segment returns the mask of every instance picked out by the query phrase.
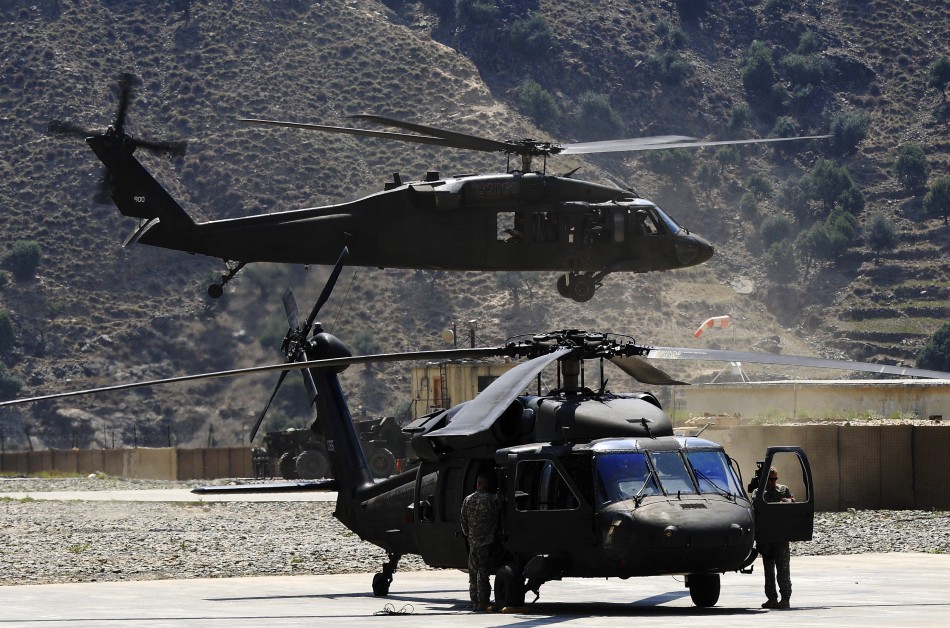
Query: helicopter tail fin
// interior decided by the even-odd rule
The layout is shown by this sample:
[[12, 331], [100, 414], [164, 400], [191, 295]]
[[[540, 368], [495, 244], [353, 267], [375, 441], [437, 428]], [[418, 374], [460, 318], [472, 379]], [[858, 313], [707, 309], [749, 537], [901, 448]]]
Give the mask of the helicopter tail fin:
[[109, 189], [113, 202], [122, 214], [140, 219], [140, 226], [124, 241], [126, 246], [135, 242], [185, 250], [192, 249], [188, 246], [189, 234], [195, 230], [196, 224], [184, 209], [142, 165], [133, 155], [133, 148], [108, 136], [101, 135], [87, 138], [88, 143], [107, 169]]

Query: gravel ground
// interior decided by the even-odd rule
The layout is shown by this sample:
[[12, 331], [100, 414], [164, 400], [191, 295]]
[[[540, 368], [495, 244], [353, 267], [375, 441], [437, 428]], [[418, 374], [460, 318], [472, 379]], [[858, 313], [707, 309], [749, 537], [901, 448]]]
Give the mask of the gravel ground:
[[[292, 503], [199, 502], [117, 502], [17, 500], [0, 499], [0, 528], [4, 541], [0, 546], [0, 585], [274, 575], [376, 572], [387, 557], [381, 549], [360, 540], [332, 517], [334, 504], [323, 502]], [[791, 545], [794, 556], [886, 552], [950, 553], [950, 512], [926, 511], [850, 511], [816, 515], [814, 540]], [[0, 478], [0, 493], [29, 492], [39, 498], [41, 491], [188, 488], [209, 482], [169, 482], [104, 478], [35, 479]], [[418, 557], [406, 556], [399, 562], [402, 570], [428, 569]]]

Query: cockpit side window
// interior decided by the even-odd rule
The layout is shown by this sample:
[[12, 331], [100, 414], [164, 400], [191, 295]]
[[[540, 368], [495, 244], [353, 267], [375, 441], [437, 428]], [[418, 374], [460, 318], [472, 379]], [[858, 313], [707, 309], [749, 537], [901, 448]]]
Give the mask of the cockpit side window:
[[516, 509], [520, 511], [549, 510], [573, 510], [579, 508], [579, 501], [567, 482], [553, 462], [549, 460], [533, 460], [517, 462], [515, 504]]
[[686, 456], [696, 478], [701, 493], [729, 494], [739, 496], [744, 496], [739, 481], [723, 451], [700, 450], [698, 451], [687, 451]]

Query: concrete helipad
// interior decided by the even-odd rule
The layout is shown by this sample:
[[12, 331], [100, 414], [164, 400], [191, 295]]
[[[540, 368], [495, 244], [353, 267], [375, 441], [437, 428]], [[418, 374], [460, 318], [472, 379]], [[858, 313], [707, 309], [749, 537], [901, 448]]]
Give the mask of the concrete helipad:
[[571, 580], [544, 584], [540, 601], [509, 613], [476, 614], [462, 609], [467, 600], [467, 575], [457, 571], [397, 573], [388, 598], [375, 598], [369, 592], [372, 574], [274, 577], [10, 586], [0, 588], [0, 626], [63, 627], [152, 626], [335, 626], [443, 626], [450, 622], [467, 626], [617, 626], [647, 619], [651, 626], [766, 626], [927, 626], [950, 625], [950, 556], [922, 554], [868, 554], [851, 556], [793, 557], [793, 609], [769, 612], [758, 608], [763, 599], [760, 566], [753, 575], [724, 574], [719, 605], [710, 609], [695, 609], [679, 578], [664, 577], [623, 580]]

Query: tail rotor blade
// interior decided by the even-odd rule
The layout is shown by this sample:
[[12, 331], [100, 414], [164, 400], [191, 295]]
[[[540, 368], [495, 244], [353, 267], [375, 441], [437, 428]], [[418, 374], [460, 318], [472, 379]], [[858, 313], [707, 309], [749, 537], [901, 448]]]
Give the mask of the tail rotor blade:
[[250, 440], [252, 443], [256, 435], [271, 404], [275, 398], [281, 386], [289, 371], [282, 371], [280, 375], [277, 383], [266, 405], [254, 424], [250, 434]]
[[291, 329], [295, 329], [299, 328], [298, 308], [293, 292], [288, 287], [283, 296], [283, 303], [288, 322]]
[[309, 332], [322, 306], [328, 301], [337, 280], [341, 272], [346, 259], [348, 256], [348, 247], [344, 247], [333, 270], [329, 279], [308, 318], [304, 328], [305, 332]]

